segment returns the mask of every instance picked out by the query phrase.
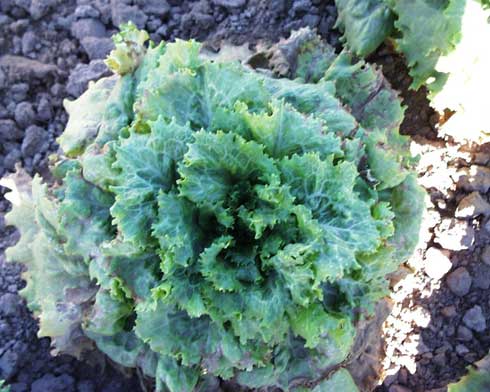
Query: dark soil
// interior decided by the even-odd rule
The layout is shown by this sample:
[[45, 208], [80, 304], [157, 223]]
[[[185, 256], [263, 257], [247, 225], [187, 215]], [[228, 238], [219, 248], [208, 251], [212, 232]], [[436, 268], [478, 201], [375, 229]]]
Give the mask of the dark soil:
[[[419, 249], [407, 264], [412, 273], [411, 277], [396, 290], [402, 294], [395, 303], [398, 308], [387, 321], [385, 332], [387, 355], [385, 362], [385, 371], [393, 370], [376, 391], [403, 392], [446, 391], [449, 383], [455, 382], [467, 372], [467, 367], [489, 353], [490, 337], [487, 330], [490, 325], [490, 229], [489, 221], [490, 205], [484, 204], [490, 200], [487, 184], [490, 179], [486, 167], [490, 161], [490, 145], [459, 145], [450, 140], [439, 139], [437, 130], [444, 120], [428, 105], [427, 94], [424, 88], [416, 92], [408, 89], [411, 82], [403, 59], [385, 45], [370, 59], [383, 66], [383, 72], [394, 88], [400, 91], [406, 110], [401, 132], [411, 136], [421, 158], [418, 170], [421, 183], [426, 189], [430, 200]], [[476, 210], [466, 215], [461, 214], [464, 198], [470, 195], [478, 198], [469, 205]], [[443, 226], [447, 219], [457, 223], [459, 230]], [[442, 253], [448, 261], [446, 269], [438, 255]], [[471, 168], [478, 169], [478, 175], [472, 174]], [[413, 366], [411, 372], [406, 368]]]
[[[238, 45], [265, 40], [274, 41], [303, 26], [314, 27], [330, 43], [338, 48], [340, 35], [332, 29], [337, 15], [332, 0], [202, 0], [196, 1], [158, 0], [0, 0], [0, 177], [13, 170], [18, 163], [32, 174], [47, 175], [47, 156], [58, 149], [55, 139], [63, 131], [67, 118], [61, 102], [65, 98], [75, 98], [84, 91], [89, 80], [97, 79], [107, 72], [102, 60], [112, 48], [110, 37], [117, 25], [131, 18], [137, 25], [149, 31], [153, 41], [194, 38], [217, 46], [224, 40]], [[482, 357], [488, 351], [490, 340], [487, 334], [468, 329], [462, 320], [468, 310], [477, 305], [481, 307], [486, 324], [490, 325], [489, 288], [480, 276], [489, 276], [481, 259], [490, 240], [490, 227], [484, 213], [464, 220], [469, 227], [477, 229], [473, 243], [465, 250], [447, 250], [452, 264], [450, 273], [461, 266], [468, 271], [471, 284], [468, 294], [456, 296], [447, 285], [447, 275], [436, 285], [423, 268], [432, 261], [425, 258], [425, 250], [430, 247], [443, 248], [437, 241], [436, 229], [444, 218], [454, 217], [456, 208], [464, 196], [471, 192], [450, 175], [470, 165], [487, 165], [490, 160], [489, 150], [485, 146], [472, 148], [437, 139], [438, 115], [430, 108], [424, 91], [413, 92], [408, 89], [410, 81], [402, 59], [385, 46], [369, 60], [382, 64], [384, 72], [394, 87], [400, 91], [408, 110], [401, 130], [414, 139], [420, 150], [441, 156], [445, 166], [441, 177], [448, 176], [452, 185], [446, 188], [442, 180], [426, 186], [433, 204], [429, 210], [433, 219], [427, 230], [427, 239], [417, 254], [420, 267], [409, 265], [420, 286], [401, 288], [408, 293], [399, 306], [403, 311], [421, 307], [430, 314], [430, 323], [422, 327], [412, 324], [404, 334], [397, 351], [385, 363], [388, 372], [400, 357], [406, 357], [401, 348], [412, 336], [421, 335], [425, 346], [419, 344], [410, 357], [417, 366], [413, 374], [402, 365], [386, 379], [379, 391], [425, 391], [444, 387], [464, 374], [467, 365]], [[137, 377], [126, 378], [108, 363], [89, 365], [67, 356], [51, 357], [49, 338], [36, 339], [37, 325], [17, 292], [25, 285], [20, 278], [21, 266], [14, 264], [4, 264], [3, 251], [18, 239], [14, 228], [5, 227], [4, 214], [9, 208], [0, 187], [0, 378], [6, 378], [13, 392], [28, 391], [141, 391]], [[436, 172], [435, 163], [419, 168], [422, 179]], [[396, 322], [404, 318], [402, 312], [391, 316], [388, 326], [396, 331]], [[396, 341], [387, 335], [386, 352]], [[488, 188], [479, 192], [488, 201]]]

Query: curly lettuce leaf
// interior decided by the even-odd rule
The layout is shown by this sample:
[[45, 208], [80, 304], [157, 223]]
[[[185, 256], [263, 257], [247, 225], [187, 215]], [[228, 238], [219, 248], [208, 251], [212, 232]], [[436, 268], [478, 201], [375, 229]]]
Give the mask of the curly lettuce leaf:
[[335, 0], [338, 16], [336, 26], [344, 33], [343, 38], [357, 55], [364, 57], [374, 52], [383, 41], [391, 34], [395, 17], [386, 0], [366, 0], [362, 1], [356, 0]]

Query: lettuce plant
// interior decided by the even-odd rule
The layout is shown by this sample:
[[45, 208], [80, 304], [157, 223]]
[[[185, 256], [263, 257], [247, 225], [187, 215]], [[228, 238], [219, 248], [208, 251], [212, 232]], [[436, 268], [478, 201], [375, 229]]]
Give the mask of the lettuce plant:
[[148, 36], [128, 24], [115, 39], [116, 47], [106, 62], [116, 74], [92, 84], [78, 100], [65, 103], [70, 119], [59, 141], [63, 154], [53, 158], [53, 183], [47, 184], [20, 171], [1, 182], [13, 190], [8, 196], [14, 205], [6, 220], [21, 231], [20, 242], [6, 252], [9, 259], [27, 264], [27, 286], [23, 293], [40, 322], [40, 336], [50, 336], [57, 351], [79, 354], [95, 345], [120, 365], [139, 368], [156, 381], [158, 391], [214, 390], [220, 377], [253, 388], [270, 387], [324, 390], [322, 385], [353, 391], [355, 387], [345, 368], [330, 379], [323, 379], [349, 359], [358, 320], [385, 294], [388, 284], [386, 276], [408, 257], [416, 245], [424, 197], [416, 182], [406, 138], [397, 132], [404, 113], [399, 99], [376, 68], [354, 60], [349, 52], [336, 53], [305, 29], [266, 52], [269, 72], [256, 71], [237, 62], [210, 61], [200, 56], [200, 45], [194, 41], [143, 45]]
[[386, 0], [336, 0], [338, 11], [338, 18], [337, 25], [344, 33], [344, 39], [357, 55], [366, 56], [373, 52], [387, 37], [392, 36], [395, 47], [405, 56], [409, 68], [409, 72], [413, 79], [412, 88], [417, 89], [424, 84], [428, 86], [430, 91], [435, 94], [442, 88], [449, 74], [437, 70], [436, 66], [439, 58], [448, 54], [453, 50], [460, 39], [461, 22], [466, 2], [471, 0], [416, 0], [408, 1]]
[[9, 392], [10, 390], [9, 386], [5, 385], [5, 381], [0, 379], [0, 392]]
[[468, 368], [468, 373], [457, 382], [448, 385], [448, 392], [472, 392], [485, 391], [490, 390], [490, 354], [487, 354], [486, 356]]
[[490, 57], [487, 51], [483, 51], [475, 42], [486, 42], [490, 39], [489, 2], [481, 0], [421, 0], [405, 1], [383, 0], [336, 0], [339, 13], [337, 25], [344, 33], [343, 38], [356, 54], [363, 56], [370, 55], [388, 36], [398, 51], [405, 56], [413, 82], [411, 87], [417, 89], [424, 84], [428, 87], [431, 105], [440, 113], [454, 112], [439, 129], [441, 136], [449, 136], [462, 143], [488, 143], [490, 131], [486, 117], [488, 112], [482, 96], [490, 85], [490, 80], [487, 71], [490, 65]]

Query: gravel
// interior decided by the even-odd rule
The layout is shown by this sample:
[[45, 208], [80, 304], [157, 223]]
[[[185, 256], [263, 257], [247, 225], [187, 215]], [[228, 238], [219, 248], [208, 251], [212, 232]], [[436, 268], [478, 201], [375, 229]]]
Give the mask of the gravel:
[[448, 275], [446, 281], [448, 286], [452, 293], [458, 296], [463, 296], [469, 293], [472, 282], [472, 278], [466, 268], [460, 267], [455, 270]]
[[466, 326], [471, 329], [477, 332], [483, 332], [486, 328], [486, 323], [481, 306], [476, 305], [468, 310], [463, 317], [463, 321]]

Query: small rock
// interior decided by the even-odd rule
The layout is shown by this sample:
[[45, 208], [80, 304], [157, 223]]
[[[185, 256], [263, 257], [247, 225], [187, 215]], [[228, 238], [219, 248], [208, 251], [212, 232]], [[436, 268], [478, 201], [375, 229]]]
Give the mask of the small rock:
[[47, 392], [45, 391], [54, 392], [75, 392], [75, 380], [70, 376], [66, 374], [63, 374], [57, 377], [51, 374], [45, 374], [44, 376], [34, 382], [31, 387], [31, 392]]
[[14, 4], [19, 7], [28, 12], [29, 10], [29, 5], [30, 7], [31, 0], [14, 0]]
[[15, 165], [19, 160], [21, 156], [19, 149], [11, 149], [4, 158], [3, 163], [4, 168], [11, 171], [14, 170]]
[[30, 390], [27, 384], [23, 382], [19, 382], [15, 383], [12, 383], [9, 385], [12, 392], [14, 391], [17, 392], [29, 392]]
[[30, 88], [28, 83], [15, 83], [10, 89], [10, 97], [12, 101], [11, 104], [18, 103], [26, 99]]
[[25, 81], [31, 79], [31, 78], [44, 79], [50, 75], [55, 74], [58, 70], [56, 66], [49, 64], [45, 64], [38, 61], [19, 56], [9, 55], [0, 56], [0, 67], [5, 69], [9, 75], [10, 82], [21, 81]]
[[49, 99], [50, 98], [44, 97], [39, 101], [39, 103], [37, 107], [37, 117], [42, 121], [49, 121], [51, 118], [53, 114], [52, 106]]
[[432, 247], [427, 250], [425, 254], [425, 258], [424, 269], [426, 274], [431, 278], [438, 281], [452, 268], [452, 264], [446, 252], [440, 250], [434, 247]]
[[27, 127], [35, 122], [36, 115], [32, 106], [31, 102], [20, 102], [16, 107], [14, 117], [15, 115], [15, 120], [19, 126], [24, 128]]
[[434, 364], [439, 365], [437, 366], [442, 367], [446, 365], [446, 355], [443, 351], [442, 353], [436, 354], [433, 358], [432, 360]]
[[462, 296], [466, 295], [469, 291], [471, 286], [472, 280], [470, 275], [468, 271], [463, 267], [459, 267], [448, 275], [446, 279], [447, 284], [449, 288], [455, 295]]
[[473, 284], [476, 288], [480, 288], [481, 289], [486, 290], [490, 288], [490, 266], [489, 266], [485, 264], [479, 263], [477, 264], [476, 264], [472, 272], [473, 280]]
[[458, 174], [459, 176], [458, 185], [468, 192], [477, 191], [482, 193], [486, 193], [490, 188], [490, 168], [483, 166], [473, 165], [469, 168], [463, 168]]
[[5, 316], [11, 316], [15, 315], [21, 305], [22, 301], [19, 296], [14, 294], [6, 293], [0, 297], [0, 313], [1, 313]]
[[406, 368], [401, 368], [398, 375], [398, 381], [401, 383], [399, 384], [406, 385], [408, 382], [408, 372]]
[[88, 18], [93, 18], [97, 19], [100, 15], [100, 12], [96, 9], [90, 5], [79, 5], [75, 10], [74, 14], [77, 19]]
[[0, 119], [0, 139], [3, 141], [18, 140], [22, 137], [22, 133], [13, 120], [9, 119]]
[[110, 73], [105, 64], [103, 60], [93, 60], [88, 64], [78, 64], [74, 70], [71, 73], [66, 87], [66, 91], [73, 96], [76, 97], [80, 96], [86, 89], [89, 81], [98, 79], [103, 76], [109, 75]]
[[473, 218], [479, 215], [490, 215], [490, 204], [477, 192], [472, 192], [472, 193], [464, 197], [460, 202], [455, 212], [455, 216], [459, 218]]
[[457, 314], [455, 306], [451, 305], [449, 306], [447, 306], [441, 309], [441, 313], [444, 317], [449, 318], [453, 317]]
[[0, 378], [4, 379], [8, 381], [10, 378], [16, 374], [20, 361], [20, 356], [13, 349], [9, 349], [3, 353], [0, 357]]
[[107, 37], [107, 32], [105, 27], [99, 20], [91, 18], [84, 18], [86, 19], [81, 19], [74, 22], [71, 28], [71, 32], [73, 36], [80, 40], [85, 37]]
[[485, 264], [490, 266], [490, 245], [486, 245], [481, 255], [481, 259]]
[[441, 222], [435, 229], [435, 241], [443, 247], [443, 248], [456, 251], [467, 249], [473, 245], [475, 238], [475, 233], [473, 228], [467, 221], [463, 221], [451, 218], [444, 218]]
[[86, 37], [81, 39], [81, 44], [85, 51], [88, 55], [90, 60], [105, 59], [106, 57], [114, 47], [113, 41], [109, 38], [90, 37]]
[[140, 29], [144, 28], [146, 23], [148, 19], [147, 15], [143, 12], [136, 6], [130, 6], [126, 4], [119, 0], [111, 0], [111, 13], [114, 26], [119, 26], [124, 23], [131, 21]]
[[393, 384], [395, 385], [391, 385], [389, 389], [389, 392], [412, 392], [412, 390], [404, 386], [397, 384]]
[[481, 307], [477, 305], [467, 311], [464, 316], [463, 319], [464, 324], [469, 328], [477, 332], [483, 332], [486, 328], [486, 322]]
[[464, 345], [462, 344], [458, 344], [457, 346], [456, 344], [455, 350], [458, 355], [463, 356], [468, 353], [470, 352], [468, 348]]
[[28, 31], [22, 35], [22, 53], [27, 56], [28, 55], [35, 50], [36, 45], [38, 42], [38, 37], [32, 31]]
[[136, 3], [141, 7], [142, 11], [148, 14], [156, 15], [161, 18], [165, 17], [170, 13], [170, 7], [166, 0], [138, 0]]
[[313, 28], [314, 27], [315, 27], [319, 24], [320, 20], [321, 19], [319, 15], [310, 14], [306, 14], [302, 19], [304, 24]]
[[58, 2], [58, 0], [31, 0], [31, 5], [30, 3], [29, 11], [31, 15], [34, 20], [38, 20], [45, 16], [53, 6], [55, 6]]
[[412, 318], [415, 325], [422, 328], [426, 328], [429, 324], [431, 319], [430, 314], [427, 310], [421, 306], [416, 306], [416, 307], [412, 312]]
[[246, 4], [246, 0], [211, 0], [212, 3], [217, 6], [221, 6], [227, 8], [238, 8], [243, 6]]
[[384, 380], [383, 379], [383, 384], [385, 387], [389, 387], [391, 385], [396, 381], [397, 381], [397, 374], [391, 374], [387, 376], [386, 376]]
[[42, 145], [46, 135], [46, 133], [44, 129], [34, 125], [30, 125], [26, 130], [23, 142], [21, 147], [22, 155], [25, 157], [31, 156], [37, 151], [41, 150], [41, 145]]
[[295, 0], [292, 6], [292, 10], [294, 13], [303, 12], [307, 12], [310, 10], [311, 6], [311, 1], [309, 0]]
[[86, 380], [78, 382], [77, 387], [77, 392], [95, 392], [95, 387], [94, 383], [90, 380]]

